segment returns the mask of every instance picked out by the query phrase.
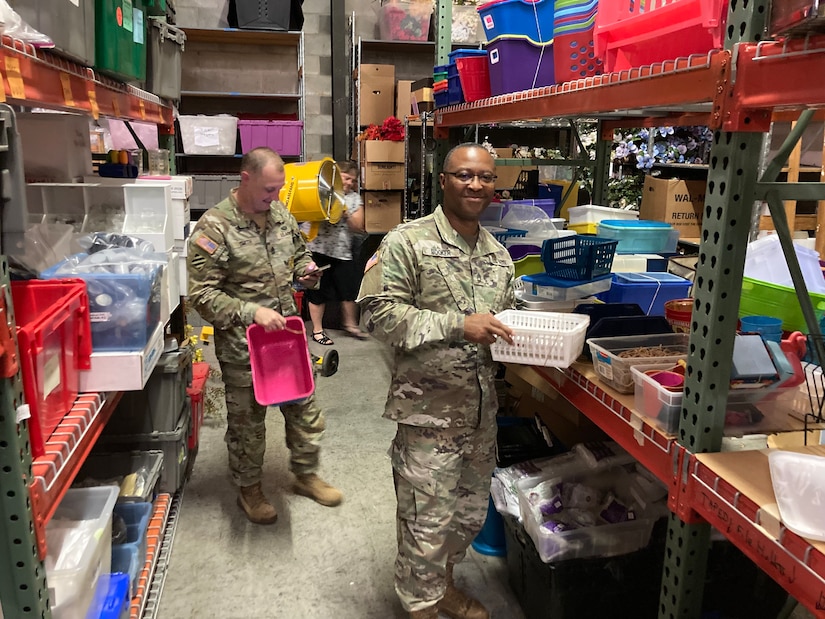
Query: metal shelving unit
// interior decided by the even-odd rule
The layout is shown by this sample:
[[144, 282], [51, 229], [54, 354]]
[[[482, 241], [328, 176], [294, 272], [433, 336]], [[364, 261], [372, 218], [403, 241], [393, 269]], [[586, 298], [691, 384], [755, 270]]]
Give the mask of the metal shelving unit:
[[[695, 302], [684, 402], [677, 434], [664, 435], [632, 412], [629, 405], [593, 381], [583, 368], [536, 370], [582, 412], [608, 433], [670, 487], [669, 505], [671, 509], [658, 616], [682, 619], [699, 615], [712, 524], [816, 616], [825, 616], [825, 545], [802, 540], [779, 525], [766, 459], [760, 452], [715, 453], [721, 449], [728, 381], [715, 378], [729, 376], [739, 299], [742, 277], [753, 204], [767, 198], [776, 218], [780, 199], [792, 199], [799, 195], [822, 197], [825, 184], [773, 184], [773, 178], [757, 178], [764, 137], [775, 113], [825, 107], [825, 84], [807, 77], [821, 74], [825, 64], [825, 36], [811, 36], [790, 42], [760, 41], [769, 7], [768, 0], [745, 3], [732, 2], [727, 21], [725, 49], [706, 54], [436, 110], [436, 136], [444, 140], [454, 128], [483, 123], [512, 121], [524, 118], [599, 118], [605, 131], [627, 126], [706, 125], [715, 130], [708, 176], [706, 208], [693, 295]], [[786, 226], [777, 225], [781, 238], [791, 239]], [[809, 323], [813, 335], [818, 336], [818, 327]], [[796, 289], [804, 304], [807, 296]]]
[[[2, 316], [0, 336], [0, 485], [3, 489], [0, 505], [0, 597], [5, 618], [50, 618], [49, 596], [43, 559], [46, 555], [45, 527], [111, 415], [120, 397], [120, 393], [82, 394], [47, 442], [45, 454], [35, 459], [30, 454], [27, 420], [20, 407], [24, 401], [18, 370], [14, 319], [6, 261], [0, 256], [0, 312]], [[172, 126], [172, 108], [157, 96], [99, 75], [95, 71], [3, 35], [0, 45], [0, 72], [4, 78], [0, 96], [7, 102], [26, 107], [42, 107], [88, 114], [156, 123], [167, 129]], [[23, 182], [22, 159], [11, 109], [0, 105], [0, 168], [3, 172], [4, 227], [8, 226], [21, 209]], [[156, 508], [168, 513], [170, 497], [160, 500]], [[166, 522], [156, 514], [153, 522]]]

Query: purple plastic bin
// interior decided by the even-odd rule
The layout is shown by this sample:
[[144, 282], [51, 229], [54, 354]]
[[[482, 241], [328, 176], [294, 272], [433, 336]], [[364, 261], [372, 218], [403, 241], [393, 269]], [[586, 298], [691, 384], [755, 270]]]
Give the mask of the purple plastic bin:
[[522, 37], [499, 37], [487, 44], [491, 92], [492, 96], [536, 88], [555, 84], [554, 73], [553, 42], [538, 45]]
[[303, 126], [303, 121], [255, 120], [238, 120], [238, 127], [240, 134], [242, 150], [245, 153], [254, 148], [265, 146], [270, 148], [283, 156], [301, 156], [301, 141]]
[[296, 316], [289, 316], [284, 330], [266, 331], [260, 325], [254, 324], [247, 327], [247, 342], [250, 355], [253, 389], [256, 401], [261, 405], [274, 406], [300, 401], [309, 397], [314, 391], [314, 379], [312, 365], [308, 348], [305, 329], [302, 319]]

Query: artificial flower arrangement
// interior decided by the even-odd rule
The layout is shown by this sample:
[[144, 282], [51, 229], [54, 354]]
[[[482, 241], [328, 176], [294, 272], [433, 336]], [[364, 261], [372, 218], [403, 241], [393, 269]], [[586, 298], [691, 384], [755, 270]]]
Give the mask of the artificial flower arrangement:
[[375, 124], [371, 124], [358, 135], [357, 140], [360, 141], [383, 140], [388, 141], [404, 141], [404, 125], [396, 116], [390, 116], [385, 119], [380, 127]]

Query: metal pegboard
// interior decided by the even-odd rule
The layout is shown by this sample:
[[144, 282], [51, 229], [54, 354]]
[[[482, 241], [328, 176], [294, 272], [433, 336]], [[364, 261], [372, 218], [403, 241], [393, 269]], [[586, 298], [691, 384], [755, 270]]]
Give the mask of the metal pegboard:
[[0, 600], [5, 617], [17, 619], [51, 619], [49, 606], [44, 564], [39, 560], [34, 531], [34, 521], [27, 483], [32, 474], [27, 421], [17, 422], [16, 411], [23, 402], [22, 385], [17, 368], [9, 364], [11, 355], [16, 360], [16, 348], [15, 325], [6, 259], [0, 255], [0, 299], [4, 316], [0, 328], [9, 330], [12, 338], [1, 338], [13, 345], [12, 350], [2, 350], [3, 366], [9, 369], [0, 380], [0, 486], [0, 521], [2, 528], [0, 539]]

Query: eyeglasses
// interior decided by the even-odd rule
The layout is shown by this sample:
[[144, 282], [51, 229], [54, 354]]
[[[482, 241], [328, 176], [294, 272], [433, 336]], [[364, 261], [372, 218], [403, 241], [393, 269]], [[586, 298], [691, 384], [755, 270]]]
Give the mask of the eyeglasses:
[[490, 173], [474, 174], [466, 171], [452, 172], [445, 171], [444, 173], [451, 175], [459, 182], [463, 184], [469, 184], [476, 178], [478, 178], [480, 183], [487, 185], [493, 184], [498, 177], [495, 175]]

